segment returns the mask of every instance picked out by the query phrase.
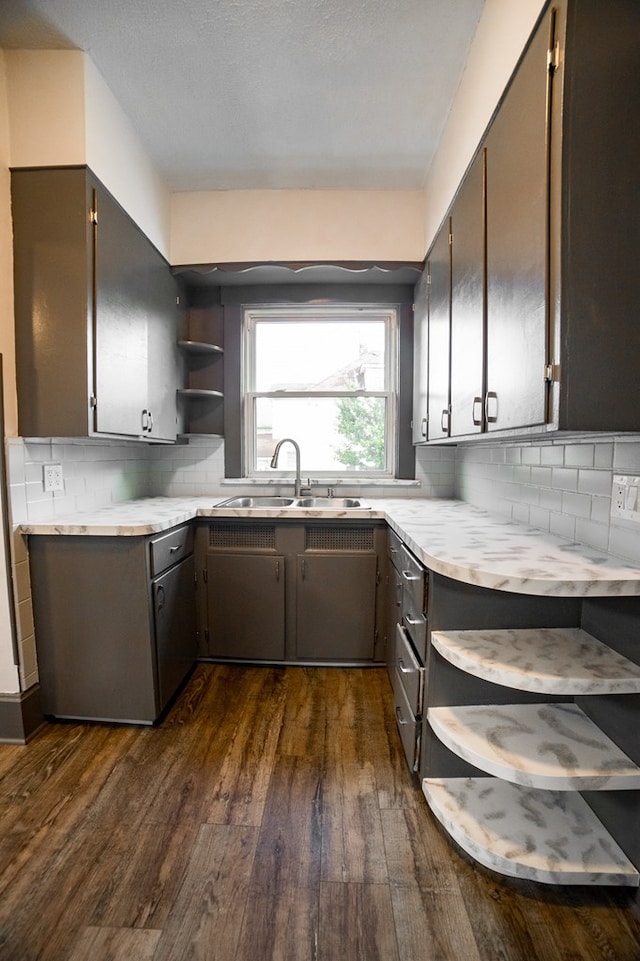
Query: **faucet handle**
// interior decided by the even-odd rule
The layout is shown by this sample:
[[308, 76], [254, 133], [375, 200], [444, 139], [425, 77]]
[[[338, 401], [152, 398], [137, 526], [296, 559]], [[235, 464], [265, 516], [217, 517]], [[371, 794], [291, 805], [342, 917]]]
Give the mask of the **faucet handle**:
[[301, 486], [300, 490], [300, 494], [304, 496], [312, 494], [311, 479], [307, 477], [307, 486]]

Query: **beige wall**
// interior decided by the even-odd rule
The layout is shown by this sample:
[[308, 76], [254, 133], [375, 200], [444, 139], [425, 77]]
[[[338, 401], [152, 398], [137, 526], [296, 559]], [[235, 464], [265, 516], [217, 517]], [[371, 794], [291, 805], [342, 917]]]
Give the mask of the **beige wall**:
[[482, 136], [540, 13], [544, 5], [544, 0], [487, 0], [469, 53], [465, 69], [437, 152], [426, 179], [424, 216], [426, 247], [430, 245]]
[[275, 260], [422, 260], [424, 241], [421, 191], [286, 191], [244, 191], [184, 193], [173, 194], [171, 260], [173, 264]]
[[[7, 103], [6, 62], [2, 51], [0, 51], [0, 349], [3, 359], [4, 380], [5, 432], [10, 435], [15, 435], [17, 428], [15, 376], [15, 360], [13, 312], [12, 244], [9, 179], [9, 127]], [[13, 693], [19, 690], [18, 672], [13, 662], [9, 593], [7, 585], [7, 566], [9, 562], [4, 552], [4, 542], [0, 537], [0, 691]], [[0, 513], [0, 523], [5, 524], [7, 519]]]

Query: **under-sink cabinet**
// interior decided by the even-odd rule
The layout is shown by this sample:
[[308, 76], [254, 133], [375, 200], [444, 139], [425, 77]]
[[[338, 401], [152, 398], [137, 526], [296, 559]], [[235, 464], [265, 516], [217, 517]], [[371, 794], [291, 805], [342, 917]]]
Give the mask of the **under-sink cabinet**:
[[384, 552], [385, 525], [366, 522], [266, 522], [225, 519], [198, 526], [198, 564], [205, 586], [199, 602], [200, 656], [219, 659], [316, 663], [362, 663], [384, 661], [384, 633], [378, 629], [384, 620], [385, 592], [377, 591]]
[[192, 526], [186, 524], [156, 536], [31, 536], [29, 548], [37, 652], [43, 713], [54, 717], [150, 724], [157, 720], [191, 670], [196, 658], [196, 619], [195, 568]]
[[430, 624], [420, 777], [429, 807], [455, 841], [481, 864], [505, 875], [556, 884], [638, 885], [640, 878], [640, 753], [636, 734], [640, 713], [640, 652], [635, 651], [633, 621], [640, 613], [638, 598], [584, 598], [532, 596], [482, 589], [432, 574], [429, 607]]

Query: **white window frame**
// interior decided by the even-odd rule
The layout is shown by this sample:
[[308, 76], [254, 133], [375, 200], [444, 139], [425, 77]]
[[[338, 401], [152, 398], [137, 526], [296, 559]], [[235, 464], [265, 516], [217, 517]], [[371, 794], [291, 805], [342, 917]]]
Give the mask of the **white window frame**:
[[[256, 401], [261, 398], [308, 398], [377, 397], [386, 399], [385, 446], [385, 468], [377, 471], [353, 470], [313, 470], [313, 478], [355, 481], [362, 478], [395, 478], [397, 446], [396, 441], [399, 341], [399, 313], [397, 307], [392, 305], [339, 304], [335, 305], [257, 306], [245, 307], [243, 311], [242, 418], [245, 476], [254, 479], [291, 479], [292, 471], [260, 470], [256, 468], [256, 446], [255, 411]], [[321, 391], [285, 391], [263, 392], [255, 390], [255, 322], [321, 320], [336, 322], [341, 319], [347, 321], [377, 319], [385, 321], [385, 361], [384, 372], [385, 390]], [[300, 442], [304, 438], [292, 438]]]

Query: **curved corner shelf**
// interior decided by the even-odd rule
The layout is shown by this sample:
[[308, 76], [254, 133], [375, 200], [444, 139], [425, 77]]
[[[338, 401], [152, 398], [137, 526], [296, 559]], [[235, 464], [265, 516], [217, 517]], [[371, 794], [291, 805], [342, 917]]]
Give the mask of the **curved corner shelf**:
[[636, 664], [579, 628], [543, 628], [537, 629], [446, 631], [433, 631], [432, 645], [447, 661], [467, 673], [493, 683], [519, 690], [556, 695], [579, 695], [640, 693], [640, 665]]
[[223, 348], [215, 344], [204, 342], [188, 340], [178, 340], [178, 346], [186, 352], [194, 354], [212, 354], [221, 355], [225, 352]]
[[480, 864], [503, 875], [552, 884], [574, 884], [639, 886], [640, 874], [609, 834], [578, 792], [543, 791], [512, 784], [495, 778], [471, 778], [423, 779], [422, 789], [431, 810], [459, 846]]
[[540, 704], [476, 705], [428, 708], [427, 718], [438, 739], [454, 753], [477, 768], [504, 780], [531, 788], [561, 791], [627, 790], [640, 788], [640, 768], [575, 704], [544, 703]]
[[222, 399], [224, 396], [222, 392], [208, 389], [190, 388], [180, 388], [176, 391], [178, 395], [187, 398], [214, 399]]

